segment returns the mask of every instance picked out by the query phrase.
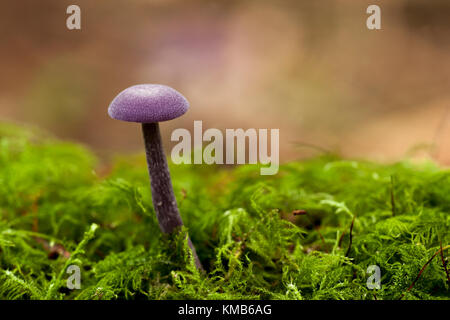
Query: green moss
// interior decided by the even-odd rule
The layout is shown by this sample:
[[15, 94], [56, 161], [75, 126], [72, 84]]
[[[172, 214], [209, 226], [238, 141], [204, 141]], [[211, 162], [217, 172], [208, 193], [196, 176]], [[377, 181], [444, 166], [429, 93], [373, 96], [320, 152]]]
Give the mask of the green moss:
[[[284, 164], [276, 176], [260, 176], [257, 166], [243, 166], [231, 169], [209, 166], [171, 166], [175, 192], [186, 227], [180, 234], [169, 237], [161, 235], [153, 210], [144, 155], [118, 159], [106, 177], [97, 175], [95, 157], [86, 149], [77, 145], [65, 143], [13, 126], [0, 125], [0, 299], [375, 299], [441, 299], [450, 299], [448, 282], [442, 259], [448, 260], [450, 239], [450, 172], [430, 163], [418, 165], [407, 162], [385, 165], [361, 161], [347, 161], [329, 155], [307, 161]], [[66, 289], [67, 266], [75, 264], [81, 268], [81, 290]], [[366, 287], [368, 265], [378, 265], [381, 270], [381, 289], [371, 290]], [[188, 231], [206, 270], [205, 274], [197, 271], [189, 253], [185, 235]], [[427, 266], [417, 279], [419, 272], [439, 249], [444, 248]], [[292, 212], [300, 209], [308, 213], [294, 216]]]

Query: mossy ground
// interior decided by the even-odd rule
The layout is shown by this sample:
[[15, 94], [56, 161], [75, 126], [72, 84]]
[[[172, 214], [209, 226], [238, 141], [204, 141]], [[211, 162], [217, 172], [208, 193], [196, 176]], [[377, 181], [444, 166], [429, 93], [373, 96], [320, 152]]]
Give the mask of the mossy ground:
[[[81, 146], [41, 137], [38, 133], [3, 124], [0, 128], [0, 299], [400, 299], [450, 299], [448, 282], [444, 263], [449, 257], [447, 246], [450, 242], [450, 172], [429, 163], [418, 165], [405, 162], [388, 165], [359, 161], [347, 161], [329, 155], [307, 161], [284, 164], [276, 176], [260, 176], [257, 166], [245, 166], [229, 169], [211, 166], [170, 166], [175, 192], [183, 219], [205, 269], [205, 273], [198, 272], [194, 266], [182, 233], [176, 237], [161, 236], [153, 209], [144, 155], [118, 159], [104, 175], [96, 172], [98, 165], [93, 155]], [[81, 267], [81, 290], [70, 290], [66, 288], [67, 268], [71, 263]], [[381, 290], [371, 290], [366, 287], [368, 265], [378, 265], [381, 270]], [[445, 248], [430, 263], [425, 265], [441, 247]], [[306, 210], [303, 214], [293, 215], [294, 210]], [[418, 279], [419, 271], [427, 266]]]

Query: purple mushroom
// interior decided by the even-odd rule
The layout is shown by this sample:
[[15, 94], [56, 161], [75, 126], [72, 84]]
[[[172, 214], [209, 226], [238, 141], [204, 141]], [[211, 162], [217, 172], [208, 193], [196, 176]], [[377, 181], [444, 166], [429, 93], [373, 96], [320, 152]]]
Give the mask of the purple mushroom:
[[[118, 94], [111, 103], [108, 109], [108, 113], [111, 118], [124, 121], [141, 123], [145, 145], [148, 167], [151, 183], [151, 188], [153, 204], [156, 213], [160, 228], [163, 233], [172, 233], [178, 231], [183, 224], [174, 194], [169, 170], [163, 148], [160, 133], [159, 122], [171, 120], [181, 116], [189, 109], [189, 103], [179, 92], [165, 85], [151, 84], [142, 84], [130, 87]], [[187, 240], [192, 251], [196, 265], [199, 269], [203, 269], [194, 247], [190, 239]]]

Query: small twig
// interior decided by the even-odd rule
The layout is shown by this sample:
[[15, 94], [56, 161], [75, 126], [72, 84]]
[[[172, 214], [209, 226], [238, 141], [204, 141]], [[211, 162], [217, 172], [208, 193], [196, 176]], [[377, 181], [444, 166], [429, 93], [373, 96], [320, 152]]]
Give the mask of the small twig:
[[441, 258], [443, 265], [445, 271], [447, 276], [447, 280], [450, 287], [450, 278], [449, 273], [447, 268], [447, 264], [445, 260], [443, 255], [442, 240], [440, 240], [440, 252]]
[[338, 247], [341, 248], [341, 245], [344, 237], [346, 233], [345, 229], [339, 239], [338, 243]]
[[308, 211], [304, 210], [298, 209], [300, 210], [295, 210], [291, 213], [295, 216], [301, 215], [305, 215], [308, 213], [306, 212]]
[[349, 246], [347, 251], [345, 255], [347, 258], [349, 254], [352, 246], [352, 241], [353, 237], [352, 234], [355, 218], [357, 216], [354, 216], [351, 223], [350, 227], [349, 240]]
[[417, 276], [406, 291], [406, 292], [402, 293], [402, 294], [399, 299], [400, 301], [404, 296], [404, 295], [408, 292], [413, 288], [415, 284], [421, 276], [424, 271], [427, 267], [437, 255], [445, 250], [450, 249], [450, 245], [448, 245], [443, 248], [442, 247], [435, 253], [433, 255], [426, 263], [422, 268]]

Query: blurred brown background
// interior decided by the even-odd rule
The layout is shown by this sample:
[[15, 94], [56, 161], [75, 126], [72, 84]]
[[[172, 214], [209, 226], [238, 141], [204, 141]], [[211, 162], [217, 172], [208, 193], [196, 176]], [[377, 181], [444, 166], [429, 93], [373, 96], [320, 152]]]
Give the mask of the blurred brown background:
[[[185, 95], [191, 103], [191, 109], [183, 118], [163, 124], [163, 134], [170, 149], [169, 137], [172, 130], [179, 127], [192, 128], [194, 120], [203, 120], [203, 128], [280, 128], [281, 161], [309, 156], [317, 151], [304, 145], [312, 145], [341, 152], [344, 156], [369, 158], [379, 160], [395, 160], [409, 155], [428, 154], [443, 164], [450, 164], [450, 105], [450, 0], [355, 1], [351, 0], [292, 1], [266, 0], [215, 1], [197, 0], [141, 0], [77, 1], [21, 0], [5, 2], [0, 11], [0, 119], [30, 124], [44, 128], [62, 138], [80, 141], [89, 145], [100, 155], [107, 156], [116, 153], [142, 151], [142, 143], [139, 126], [109, 119], [106, 111], [110, 101], [123, 89], [136, 83], [161, 83], [174, 87]], [[378, 4], [382, 10], [382, 31], [371, 31], [366, 28], [366, 8], [371, 4]], [[66, 7], [74, 3], [81, 7], [82, 29], [70, 31], [66, 27]]]

